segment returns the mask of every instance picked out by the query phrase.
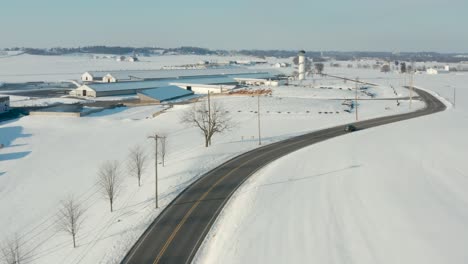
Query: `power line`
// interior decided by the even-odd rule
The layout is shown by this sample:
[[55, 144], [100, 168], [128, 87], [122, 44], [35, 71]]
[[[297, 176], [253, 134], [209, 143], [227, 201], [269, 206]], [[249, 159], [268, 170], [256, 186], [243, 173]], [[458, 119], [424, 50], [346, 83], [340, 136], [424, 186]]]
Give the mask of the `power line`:
[[360, 120], [358, 118], [358, 87], [359, 79], [357, 76], [356, 80], [355, 91], [355, 111], [356, 121]]

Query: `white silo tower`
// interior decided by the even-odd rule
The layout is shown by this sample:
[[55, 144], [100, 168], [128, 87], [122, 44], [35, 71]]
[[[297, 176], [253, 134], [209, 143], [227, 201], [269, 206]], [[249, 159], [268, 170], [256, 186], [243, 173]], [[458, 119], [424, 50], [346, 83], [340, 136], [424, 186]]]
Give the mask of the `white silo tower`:
[[299, 69], [298, 70], [299, 76], [299, 80], [304, 80], [305, 78], [305, 51], [301, 50], [303, 51], [299, 51], [298, 56]]

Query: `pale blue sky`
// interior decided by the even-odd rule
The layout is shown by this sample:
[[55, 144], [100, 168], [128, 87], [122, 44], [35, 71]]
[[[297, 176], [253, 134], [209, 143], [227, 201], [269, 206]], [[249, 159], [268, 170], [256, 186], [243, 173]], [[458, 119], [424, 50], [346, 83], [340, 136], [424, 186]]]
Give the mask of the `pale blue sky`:
[[360, 50], [383, 51], [421, 51], [468, 52], [468, 0], [392, 0], [328, 0], [324, 1], [302, 0], [231, 0], [227, 1], [219, 0], [74, 0], [11, 0], [0, 3], [0, 47], [24, 46], [40, 47], [102, 45], [120, 45], [174, 47], [191, 45], [217, 49], [291, 49], [351, 51]]

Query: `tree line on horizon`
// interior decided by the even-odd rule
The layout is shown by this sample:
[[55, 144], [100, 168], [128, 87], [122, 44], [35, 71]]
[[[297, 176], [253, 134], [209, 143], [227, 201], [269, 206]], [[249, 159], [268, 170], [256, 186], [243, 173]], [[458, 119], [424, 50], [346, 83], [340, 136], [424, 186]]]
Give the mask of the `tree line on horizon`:
[[[188, 46], [183, 46], [175, 48], [147, 47], [113, 46], [97, 45], [99, 46], [69, 47], [39, 48], [21, 47], [5, 48], [4, 51], [21, 51], [28, 54], [35, 55], [64, 55], [77, 53], [90, 54], [102, 54], [117, 55], [136, 54], [140, 56], [149, 56], [157, 54], [208, 55], [237, 55], [257, 57], [264, 60], [266, 57], [289, 58], [296, 56], [298, 51], [294, 50], [285, 50], [275, 49], [265, 50], [253, 49], [231, 50], [212, 50], [207, 48]], [[306, 51], [306, 56], [316, 62], [321, 62], [329, 60], [345, 61], [374, 58], [389, 61], [409, 61], [418, 62], [433, 61], [449, 63], [455, 63], [468, 61], [468, 54], [464, 53], [449, 53], [427, 52], [403, 52], [399, 53], [389, 52], [367, 51]]]

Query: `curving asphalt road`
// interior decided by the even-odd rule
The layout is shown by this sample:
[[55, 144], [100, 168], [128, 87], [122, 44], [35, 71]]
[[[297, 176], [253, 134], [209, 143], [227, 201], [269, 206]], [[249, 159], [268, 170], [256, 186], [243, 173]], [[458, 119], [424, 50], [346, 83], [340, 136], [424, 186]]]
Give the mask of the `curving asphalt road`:
[[[222, 208], [231, 196], [243, 182], [258, 170], [274, 160], [304, 147], [335, 137], [345, 134], [343, 125], [303, 135], [262, 147], [243, 154], [228, 161], [206, 174], [187, 188], [170, 204], [164, 210], [145, 232], [123, 260], [121, 264], [190, 263]], [[421, 98], [426, 104], [425, 108], [409, 113], [379, 118], [353, 123], [360, 130], [431, 114], [445, 110], [446, 106], [432, 95], [424, 91], [415, 89]]]

